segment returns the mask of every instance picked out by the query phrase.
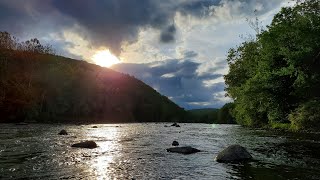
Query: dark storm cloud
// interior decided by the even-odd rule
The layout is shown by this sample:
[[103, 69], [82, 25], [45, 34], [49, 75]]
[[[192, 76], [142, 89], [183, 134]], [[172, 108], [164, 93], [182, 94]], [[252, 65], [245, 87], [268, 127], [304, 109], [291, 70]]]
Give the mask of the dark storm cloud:
[[187, 1], [181, 4], [181, 6], [177, 9], [184, 15], [188, 15], [190, 14], [199, 17], [204, 17], [209, 15], [210, 11], [209, 7], [215, 6], [219, 4], [221, 0], [203, 0], [199, 1]]
[[219, 107], [225, 103], [215, 98], [214, 93], [223, 93], [225, 86], [223, 82], [214, 84], [210, 86], [206, 86], [202, 81], [209, 80], [213, 80], [222, 77], [222, 74], [218, 74], [214, 72], [200, 75], [195, 71], [200, 67], [200, 63], [193, 62], [188, 60], [169, 60], [162, 62], [157, 62], [145, 64], [120, 64], [113, 66], [113, 69], [125, 73], [127, 73], [134, 76], [156, 89], [161, 93], [171, 98], [175, 102], [181, 106], [187, 109], [206, 107]]
[[47, 35], [53, 32], [59, 32], [67, 28], [71, 28], [75, 26], [80, 26], [79, 34], [91, 43], [92, 47], [106, 46], [119, 55], [121, 51], [121, 46], [123, 42], [135, 42], [138, 33], [141, 28], [151, 27], [160, 30], [160, 42], [170, 43], [174, 42], [176, 32], [179, 28], [174, 24], [174, 16], [178, 11], [183, 15], [189, 15], [202, 18], [210, 15], [210, 12], [214, 12], [214, 7], [221, 6], [226, 3], [241, 2], [241, 11], [246, 12], [253, 12], [255, 7], [258, 3], [262, 4], [262, 10], [258, 12], [264, 13], [282, 1], [276, 0], [267, 1], [263, 0], [175, 0], [86, 0], [45, 0], [30, 0], [26, 1], [12, 0], [2, 0], [0, 3], [0, 30], [6, 30], [14, 33], [28, 36], [33, 35], [37, 37]]
[[160, 41], [164, 43], [168, 43], [174, 41], [175, 37], [176, 29], [175, 25], [170, 25], [170, 26], [166, 28], [166, 29], [162, 31], [160, 37]]

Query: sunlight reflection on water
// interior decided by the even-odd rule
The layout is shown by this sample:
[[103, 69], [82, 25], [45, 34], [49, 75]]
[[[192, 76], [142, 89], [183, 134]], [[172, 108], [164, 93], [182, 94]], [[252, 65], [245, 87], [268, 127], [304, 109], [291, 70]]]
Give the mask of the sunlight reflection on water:
[[114, 127], [106, 127], [101, 126], [101, 127], [93, 129], [87, 134], [87, 138], [95, 137], [98, 145], [97, 152], [97, 156], [93, 159], [90, 162], [89, 166], [94, 171], [95, 177], [99, 180], [103, 180], [111, 178], [109, 172], [110, 174], [111, 165], [110, 165], [114, 160], [115, 153], [113, 152], [119, 151], [121, 144], [118, 143], [119, 135], [118, 128]]

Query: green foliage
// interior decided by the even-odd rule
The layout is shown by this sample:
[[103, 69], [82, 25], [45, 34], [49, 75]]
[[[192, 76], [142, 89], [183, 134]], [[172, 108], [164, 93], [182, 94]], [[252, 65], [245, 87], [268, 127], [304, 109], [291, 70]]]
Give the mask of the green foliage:
[[190, 110], [189, 109], [187, 118], [188, 122], [201, 123], [206, 123], [213, 124], [211, 123], [220, 124], [235, 124], [235, 121], [232, 115], [233, 107], [234, 109], [234, 104], [232, 103], [226, 103], [222, 108], [218, 109], [209, 109], [211, 108], [205, 109], [200, 109]]
[[214, 122], [214, 121], [217, 117], [217, 116], [219, 109], [209, 108], [205, 108], [207, 109], [196, 109], [190, 110], [189, 109], [187, 118], [188, 122], [199, 123], [206, 123], [210, 124]]
[[233, 115], [232, 117], [232, 112], [234, 108], [234, 104], [232, 103], [228, 103], [226, 104], [220, 109], [219, 110], [217, 114], [217, 118], [214, 121], [214, 123], [221, 124], [235, 124], [235, 121]]
[[[292, 7], [285, 7], [275, 16], [271, 24], [265, 31], [259, 32], [255, 40], [248, 41], [243, 43], [238, 47], [229, 51], [227, 60], [230, 68], [229, 73], [225, 76], [227, 95], [234, 99], [235, 106], [233, 112], [233, 114], [239, 124], [250, 126], [260, 126], [285, 124], [290, 123], [288, 116], [292, 111], [294, 111], [304, 103], [320, 96], [320, 42], [320, 0], [307, 0]], [[307, 126], [296, 126], [299, 128], [303, 128]]]
[[52, 55], [54, 51], [50, 50], [49, 46], [42, 46], [36, 38], [23, 43], [19, 43], [9, 34], [5, 32], [0, 32], [0, 60], [1, 66], [0, 106], [0, 122], [13, 122], [26, 121], [49, 122], [116, 122], [168, 121], [183, 121], [185, 117], [186, 112], [167, 98], [163, 96], [147, 85], [131, 76], [116, 72], [115, 71], [85, 62]]
[[293, 112], [289, 115], [289, 119], [291, 122], [291, 128], [295, 130], [304, 129], [309, 129], [318, 130], [320, 127], [320, 105], [319, 107], [320, 100], [318, 99], [313, 99], [315, 100], [311, 100], [301, 105]]

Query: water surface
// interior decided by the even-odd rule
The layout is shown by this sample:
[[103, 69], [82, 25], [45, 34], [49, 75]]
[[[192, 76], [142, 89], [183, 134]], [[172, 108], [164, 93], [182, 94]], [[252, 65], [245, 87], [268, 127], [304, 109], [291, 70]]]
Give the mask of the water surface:
[[[143, 123], [139, 124], [95, 124], [99, 128], [91, 128], [95, 125], [62, 125], [32, 124], [24, 126], [19, 126], [11, 124], [0, 124], [0, 179], [271, 179], [320, 179], [320, 147], [319, 134], [292, 134], [249, 129], [234, 125], [183, 124], [180, 128], [172, 127], [164, 127], [164, 123]], [[251, 162], [240, 164], [222, 164], [214, 161], [215, 155], [225, 147], [232, 144], [239, 144], [247, 148], [254, 158]], [[189, 145], [202, 150], [202, 152], [190, 155], [184, 155], [166, 152], [166, 148], [171, 147], [172, 140], [176, 140], [182, 145]], [[95, 149], [87, 149], [71, 148], [70, 145], [85, 140], [95, 140], [99, 147]], [[62, 129], [66, 129], [70, 135], [64, 136], [56, 135]]]

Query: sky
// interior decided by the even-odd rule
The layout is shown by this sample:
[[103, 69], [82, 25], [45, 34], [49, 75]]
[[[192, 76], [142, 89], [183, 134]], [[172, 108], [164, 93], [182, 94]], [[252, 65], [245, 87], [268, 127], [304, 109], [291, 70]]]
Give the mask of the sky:
[[248, 22], [254, 22], [257, 16], [261, 28], [271, 23], [273, 17], [282, 7], [292, 5], [292, 0], [89, 0], [30, 0], [26, 1], [16, 0], [0, 0], [0, 31], [7, 31], [22, 40], [37, 38], [44, 44], [51, 44], [59, 55], [95, 63], [93, 58], [99, 51], [108, 50], [115, 56], [120, 59], [121, 63], [110, 66], [114, 70], [132, 75], [146, 83], [185, 109], [210, 108], [218, 108], [231, 101], [225, 94], [225, 85], [223, 75], [228, 74], [228, 66], [226, 62], [227, 53], [229, 49], [254, 36], [255, 32]]

